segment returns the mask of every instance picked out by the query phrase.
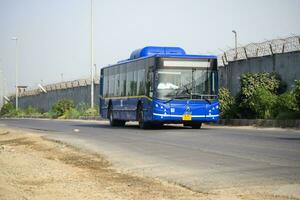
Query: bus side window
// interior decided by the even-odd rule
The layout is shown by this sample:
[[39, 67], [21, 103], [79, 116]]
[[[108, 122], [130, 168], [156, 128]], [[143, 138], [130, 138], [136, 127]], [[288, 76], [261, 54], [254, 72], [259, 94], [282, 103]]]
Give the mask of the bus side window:
[[109, 68], [109, 96], [114, 96], [115, 82], [115, 68], [113, 67], [114, 68]]
[[149, 68], [148, 70], [146, 84], [146, 95], [150, 97], [153, 97], [153, 75], [152, 68]]
[[127, 74], [126, 69], [126, 65], [121, 65], [120, 68], [120, 96], [126, 96], [126, 78]]
[[138, 95], [145, 95], [145, 79], [146, 81], [145, 74], [145, 69], [139, 69], [138, 72], [138, 78], [137, 85]]
[[132, 69], [133, 68], [128, 65], [127, 66], [127, 74], [126, 79], [127, 83], [126, 88], [126, 96], [132, 96], [133, 89], [134, 85], [133, 86], [134, 78], [134, 73]]
[[115, 69], [115, 77], [114, 81], [115, 79], [114, 88], [114, 96], [120, 96], [119, 92], [120, 90], [120, 73], [119, 66], [114, 67]]
[[109, 82], [108, 69], [104, 69], [104, 97], [108, 97], [109, 87]]
[[137, 89], [138, 77], [138, 69], [135, 69], [133, 73], [134, 76], [133, 77], [132, 86], [133, 84], [132, 89], [132, 91], [131, 92], [133, 96], [136, 96], [138, 93]]

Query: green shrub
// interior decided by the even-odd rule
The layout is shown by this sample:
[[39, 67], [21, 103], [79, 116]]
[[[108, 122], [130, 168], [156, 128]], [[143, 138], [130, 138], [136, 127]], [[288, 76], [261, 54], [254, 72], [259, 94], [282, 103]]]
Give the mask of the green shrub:
[[98, 116], [99, 116], [98, 109], [96, 108], [88, 108], [88, 109], [84, 111], [83, 116], [93, 117]]
[[26, 116], [24, 110], [19, 108], [17, 111], [15, 108], [8, 113], [3, 116], [10, 117], [25, 117]]
[[0, 116], [4, 116], [10, 113], [11, 111], [12, 113], [15, 109], [14, 105], [11, 103], [5, 103], [2, 107], [0, 111]]
[[273, 115], [274, 117], [273, 111], [277, 101], [277, 96], [265, 88], [258, 88], [258, 89], [254, 91], [253, 95], [250, 97], [248, 101], [250, 109], [252, 110], [256, 113], [256, 117], [258, 118], [267, 119], [272, 117]]
[[[259, 97], [259, 95], [266, 95], [267, 98], [274, 99], [275, 95], [279, 93], [279, 92], [283, 92], [283, 87], [281, 83], [279, 75], [272, 73], [246, 73], [241, 76], [241, 89], [239, 94], [237, 95], [236, 100], [238, 107], [238, 111], [242, 118], [261, 118], [261, 117], [265, 118], [270, 117], [271, 114], [267, 104], [265, 105], [259, 108], [259, 109], [254, 106], [259, 102], [264, 100]], [[266, 108], [268, 110], [259, 110], [262, 108]], [[258, 92], [259, 89], [259, 94]]]
[[296, 102], [298, 110], [299, 112], [300, 110], [300, 80], [295, 80], [293, 89], [292, 90], [292, 94], [294, 95]]
[[276, 94], [279, 95], [284, 93], [288, 90], [287, 89], [288, 86], [286, 82], [282, 80], [281, 76], [277, 73], [271, 73], [271, 75], [273, 75], [275, 79], [279, 81], [279, 85], [276, 91]]
[[50, 114], [51, 118], [55, 118], [63, 116], [67, 111], [73, 108], [75, 108], [74, 103], [72, 100], [64, 99], [61, 100], [54, 104], [49, 112], [49, 116]]
[[276, 103], [273, 109], [274, 117], [275, 117], [281, 113], [289, 112], [293, 112], [297, 111], [297, 106], [295, 97], [292, 92], [286, 92], [278, 96]]
[[283, 82], [278, 74], [274, 73], [246, 73], [241, 76], [241, 89], [234, 100], [230, 95], [228, 90], [223, 88], [219, 89], [219, 99], [220, 103], [221, 117], [226, 118], [231, 118], [235, 117], [242, 118], [260, 118], [267, 119], [271, 118], [286, 119], [298, 119], [300, 114], [300, 80], [296, 80], [293, 88], [290, 92], [286, 92], [287, 85]]
[[300, 119], [300, 112], [296, 112], [286, 111], [284, 112], [282, 112], [277, 115], [276, 119], [285, 120], [291, 120]]
[[42, 116], [42, 112], [38, 109], [31, 106], [30, 106], [25, 109], [24, 110], [24, 114], [27, 116]]
[[84, 115], [84, 112], [91, 107], [86, 103], [83, 102], [79, 103], [76, 107], [76, 109], [81, 113], [79, 114]]
[[16, 110], [15, 108], [11, 110], [3, 116], [7, 117], [15, 117], [20, 116], [20, 110]]
[[50, 109], [48, 112], [43, 113], [43, 117], [49, 118], [53, 118], [53, 119], [58, 117], [57, 114]]
[[219, 90], [218, 97], [220, 104], [220, 114], [222, 118], [230, 118], [234, 117], [235, 113], [235, 104], [234, 97], [232, 97], [228, 89], [224, 88], [220, 88]]
[[280, 86], [280, 80], [278, 75], [273, 73], [246, 73], [241, 76], [241, 93], [245, 99], [246, 100], [251, 97], [258, 88], [264, 88], [274, 94], [276, 94], [277, 93]]
[[80, 117], [80, 113], [77, 109], [73, 108], [72, 108], [68, 110], [64, 113], [64, 115], [59, 118], [68, 119], [78, 119]]

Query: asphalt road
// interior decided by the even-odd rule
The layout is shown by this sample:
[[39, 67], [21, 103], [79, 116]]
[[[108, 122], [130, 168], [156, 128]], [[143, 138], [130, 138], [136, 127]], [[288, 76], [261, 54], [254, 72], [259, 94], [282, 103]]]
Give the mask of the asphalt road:
[[204, 126], [200, 131], [176, 126], [168, 126], [161, 129], [151, 130], [140, 130], [136, 125], [132, 124], [122, 128], [112, 128], [105, 122], [60, 121], [54, 120], [38, 120], [22, 119], [18, 120], [8, 119], [1, 119], [0, 125], [41, 131], [49, 137], [65, 141], [87, 149], [102, 153], [118, 167], [127, 172], [141, 173], [148, 176], [157, 177], [178, 183], [199, 191], [212, 191], [221, 189], [240, 188], [249, 190], [253, 189], [284, 193], [295, 193], [300, 187], [300, 132], [294, 130], [216, 127]]

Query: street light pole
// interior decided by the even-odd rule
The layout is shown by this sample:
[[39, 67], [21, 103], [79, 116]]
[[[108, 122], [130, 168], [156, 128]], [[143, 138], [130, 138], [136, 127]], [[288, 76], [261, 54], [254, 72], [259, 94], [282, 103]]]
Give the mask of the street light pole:
[[16, 78], [15, 82], [16, 86], [15, 96], [16, 94], [15, 103], [15, 107], [17, 111], [18, 109], [18, 92], [19, 94], [18, 87], [18, 67], [19, 69], [18, 64], [19, 66], [18, 59], [18, 38], [16, 37], [11, 37], [13, 38], [11, 39], [16, 41], [15, 54], [15, 74]]
[[6, 103], [8, 101], [4, 98], [6, 97], [6, 92], [7, 94], [6, 89], [7, 87], [6, 83], [6, 79], [7, 78], [3, 77], [3, 103]]
[[3, 102], [4, 96], [4, 84], [2, 83], [4, 83], [3, 79], [4, 79], [2, 70], [1, 69], [1, 64], [0, 67], [0, 106], [1, 108], [4, 104], [4, 100]]
[[95, 107], [94, 106], [94, 69], [93, 71], [94, 65], [94, 55], [93, 38], [93, 0], [91, 0], [91, 108]]
[[4, 100], [3, 102], [4, 98], [4, 94], [5, 96], [4, 91], [4, 77], [2, 69], [2, 61], [0, 58], [0, 106], [1, 108], [4, 104]]
[[237, 58], [237, 54], [238, 56], [237, 49], [237, 32], [234, 30], [231, 31], [234, 33], [235, 37], [235, 61]]

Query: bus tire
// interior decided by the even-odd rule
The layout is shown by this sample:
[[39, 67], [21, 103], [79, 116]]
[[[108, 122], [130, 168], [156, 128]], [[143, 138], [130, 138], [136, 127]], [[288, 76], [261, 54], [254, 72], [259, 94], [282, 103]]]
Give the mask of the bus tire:
[[108, 116], [110, 124], [110, 126], [125, 126], [126, 121], [120, 120], [118, 120], [114, 119], [113, 114], [113, 110], [111, 105], [110, 104], [108, 111]]
[[124, 127], [126, 122], [127, 121], [121, 120], [116, 120], [117, 126]]
[[140, 103], [137, 110], [137, 112], [139, 127], [142, 129], [148, 129], [150, 128], [150, 124], [149, 122], [145, 122], [144, 120], [144, 116], [143, 107]]
[[200, 129], [202, 125], [202, 122], [198, 123], [196, 123], [191, 125], [192, 129]]
[[108, 117], [110, 125], [111, 126], [115, 126], [115, 121], [113, 117], [113, 112], [111, 104], [108, 109]]

